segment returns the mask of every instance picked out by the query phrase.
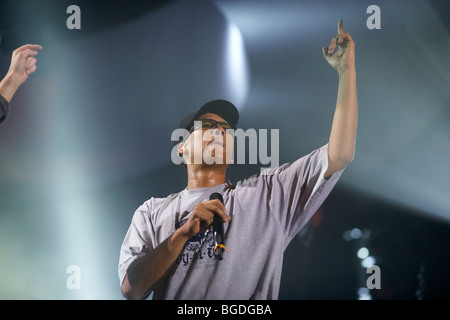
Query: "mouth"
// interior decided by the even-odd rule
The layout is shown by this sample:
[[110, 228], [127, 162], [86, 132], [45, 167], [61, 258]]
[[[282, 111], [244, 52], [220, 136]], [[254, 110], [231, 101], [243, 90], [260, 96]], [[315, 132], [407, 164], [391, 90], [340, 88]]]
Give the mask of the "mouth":
[[224, 146], [223, 143], [217, 142], [213, 142], [209, 144], [208, 145], [208, 146], [215, 145], [219, 145], [223, 147]]

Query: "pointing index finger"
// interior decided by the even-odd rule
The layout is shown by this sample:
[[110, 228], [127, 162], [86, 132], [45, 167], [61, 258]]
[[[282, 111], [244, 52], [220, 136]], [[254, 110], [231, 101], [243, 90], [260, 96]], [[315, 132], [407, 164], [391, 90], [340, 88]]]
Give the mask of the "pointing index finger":
[[38, 51], [43, 49], [44, 48], [40, 45], [36, 44], [26, 44], [17, 49], [16, 50], [17, 54], [18, 52], [22, 52], [28, 50]]
[[339, 20], [338, 25], [338, 33], [340, 36], [344, 36], [343, 24], [343, 20], [341, 20], [343, 19]]

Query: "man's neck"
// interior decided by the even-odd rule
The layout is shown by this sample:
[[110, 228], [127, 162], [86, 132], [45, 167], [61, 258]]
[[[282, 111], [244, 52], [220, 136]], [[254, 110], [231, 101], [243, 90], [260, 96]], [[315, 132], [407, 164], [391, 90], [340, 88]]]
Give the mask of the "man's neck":
[[212, 187], [220, 185], [225, 183], [226, 179], [226, 169], [220, 168], [206, 168], [188, 168], [188, 184], [187, 188], [188, 190], [201, 188]]

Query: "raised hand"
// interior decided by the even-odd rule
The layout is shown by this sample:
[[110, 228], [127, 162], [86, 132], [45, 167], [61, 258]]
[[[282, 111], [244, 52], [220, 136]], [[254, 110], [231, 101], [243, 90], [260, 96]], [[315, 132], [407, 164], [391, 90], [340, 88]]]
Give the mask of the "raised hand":
[[27, 80], [29, 75], [35, 72], [37, 67], [36, 65], [37, 61], [35, 57], [40, 49], [41, 51], [43, 46], [39, 45], [27, 44], [13, 51], [10, 68], [7, 74], [0, 82], [0, 94], [5, 98], [7, 102], [10, 102], [16, 92], [21, 85]]
[[[333, 68], [339, 71], [346, 70], [344, 69], [354, 68], [355, 64], [355, 44], [352, 39], [349, 33], [345, 33], [343, 29], [343, 22], [341, 19], [338, 23], [338, 35], [332, 39], [329, 48], [325, 46], [322, 49], [324, 57]], [[335, 51], [336, 47], [338, 49]]]
[[37, 67], [36, 65], [37, 61], [35, 57], [38, 53], [39, 50], [42, 50], [42, 46], [40, 45], [27, 44], [13, 51], [10, 68], [8, 74], [13, 78], [18, 81], [19, 85], [23, 84], [27, 80], [29, 75], [35, 72]]

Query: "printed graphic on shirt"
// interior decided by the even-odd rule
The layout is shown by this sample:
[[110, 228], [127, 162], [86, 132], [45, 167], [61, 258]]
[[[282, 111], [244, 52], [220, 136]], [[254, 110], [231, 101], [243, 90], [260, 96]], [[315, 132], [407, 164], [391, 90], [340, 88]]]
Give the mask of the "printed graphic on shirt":
[[[205, 269], [214, 265], [217, 258], [216, 254], [214, 252], [214, 238], [212, 230], [206, 230], [205, 232], [197, 234], [196, 236], [190, 238], [187, 242], [182, 253], [179, 256], [176, 261], [179, 267], [184, 267], [181, 269], [187, 268], [191, 266], [196, 269], [199, 268]], [[182, 226], [188, 219], [184, 219], [176, 224], [176, 229]]]

